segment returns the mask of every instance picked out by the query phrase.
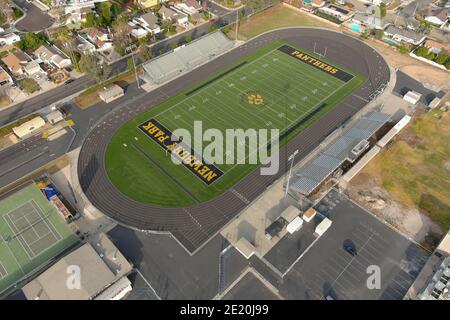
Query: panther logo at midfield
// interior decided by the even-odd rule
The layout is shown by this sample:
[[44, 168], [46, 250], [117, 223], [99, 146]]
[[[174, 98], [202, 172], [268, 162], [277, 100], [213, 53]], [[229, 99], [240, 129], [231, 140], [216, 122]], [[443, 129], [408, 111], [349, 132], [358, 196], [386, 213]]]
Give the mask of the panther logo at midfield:
[[263, 102], [264, 101], [261, 95], [259, 94], [249, 94], [247, 98], [248, 99], [248, 103], [252, 105], [261, 105]]

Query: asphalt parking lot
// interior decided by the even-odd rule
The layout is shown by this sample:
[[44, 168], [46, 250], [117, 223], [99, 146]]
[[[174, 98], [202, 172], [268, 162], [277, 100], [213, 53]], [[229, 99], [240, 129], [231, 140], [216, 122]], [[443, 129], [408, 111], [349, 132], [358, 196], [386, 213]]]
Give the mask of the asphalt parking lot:
[[234, 286], [224, 295], [223, 299], [226, 300], [280, 300], [280, 297], [276, 293], [272, 292], [270, 288], [263, 283], [256, 275], [251, 272], [247, 272], [238, 283]]
[[[300, 260], [284, 278], [279, 288], [281, 295], [288, 299], [323, 299], [329, 296], [337, 300], [360, 299], [378, 299], [395, 300], [402, 299], [425, 263], [429, 254], [406, 238], [398, 233], [346, 198], [333, 191], [326, 198], [318, 208], [334, 222], [331, 227]], [[378, 267], [380, 271], [380, 288], [368, 289], [367, 280], [372, 273], [368, 273], [368, 266]], [[344, 243], [350, 244], [356, 249], [357, 255], [353, 256], [343, 249]]]

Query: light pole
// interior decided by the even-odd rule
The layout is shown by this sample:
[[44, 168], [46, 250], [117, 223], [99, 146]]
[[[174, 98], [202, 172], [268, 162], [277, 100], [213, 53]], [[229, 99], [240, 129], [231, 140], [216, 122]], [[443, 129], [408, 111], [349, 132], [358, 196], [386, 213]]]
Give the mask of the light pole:
[[292, 169], [294, 161], [295, 156], [298, 154], [298, 149], [297, 149], [289, 156], [288, 161], [291, 161], [291, 163], [289, 172], [286, 186], [285, 197], [287, 196], [289, 185], [291, 174]]
[[[136, 66], [134, 58], [134, 52], [132, 46], [131, 47], [131, 55], [134, 69], [135, 73], [135, 74], [137, 85], [138, 90], [140, 87], [139, 78], [138, 78]], [[129, 34], [128, 33], [128, 37], [131, 44], [131, 38]]]

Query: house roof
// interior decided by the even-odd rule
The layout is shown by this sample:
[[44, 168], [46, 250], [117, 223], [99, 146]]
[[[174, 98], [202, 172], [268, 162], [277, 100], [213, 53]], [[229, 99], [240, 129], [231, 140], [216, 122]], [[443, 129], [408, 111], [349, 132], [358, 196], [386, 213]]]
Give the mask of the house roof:
[[430, 48], [439, 49], [448, 52], [450, 52], [450, 44], [446, 43], [442, 43], [432, 40], [427, 40], [424, 45], [426, 47], [432, 49]]
[[[23, 287], [23, 292], [28, 299], [59, 300], [86, 300], [91, 298], [101, 292], [104, 288], [115, 280], [115, 276], [89, 242], [81, 246], [81, 247], [70, 253], [57, 262], [38, 277]], [[68, 272], [69, 268], [75, 265], [79, 267], [80, 275], [80, 288], [73, 290], [67, 286]]]
[[148, 13], [141, 16], [140, 19], [144, 20], [149, 26], [153, 27], [157, 25], [158, 18], [152, 13]]
[[108, 32], [106, 30], [98, 28], [92, 27], [85, 29], [86, 34], [91, 38], [99, 37], [103, 37], [103, 36], [108, 34]]
[[186, 0], [182, 1], [188, 6], [190, 7], [194, 7], [196, 9], [200, 9], [203, 7], [195, 0]]
[[1, 67], [0, 68], [0, 82], [9, 81], [11, 81], [11, 78], [9, 74]]
[[424, 15], [428, 17], [432, 17], [430, 16], [436, 17], [440, 20], [444, 22], [449, 16], [450, 14], [450, 8], [439, 7], [433, 4], [430, 4], [427, 9], [425, 14]]
[[2, 60], [9, 69], [14, 73], [20, 72], [21, 69], [22, 71], [22, 62], [17, 56], [15, 53], [9, 53], [6, 57], [2, 58]]
[[158, 13], [162, 15], [166, 18], [173, 18], [177, 13], [173, 10], [164, 6], [162, 6]]
[[387, 33], [395, 35], [400, 35], [406, 38], [408, 38], [416, 41], [420, 41], [425, 36], [424, 34], [405, 29], [402, 29], [397, 27], [393, 25], [389, 25], [387, 29], [385, 30], [386, 32]]
[[51, 61], [57, 64], [61, 63], [62, 61], [66, 59], [66, 58], [62, 56], [50, 47], [46, 46], [41, 46], [33, 53], [38, 56], [43, 60], [46, 61]]

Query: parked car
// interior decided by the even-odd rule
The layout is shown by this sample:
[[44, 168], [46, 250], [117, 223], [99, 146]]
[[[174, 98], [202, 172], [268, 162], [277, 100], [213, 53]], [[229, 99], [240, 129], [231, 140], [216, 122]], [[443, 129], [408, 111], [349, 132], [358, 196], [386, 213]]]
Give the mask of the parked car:
[[346, 244], [344, 246], [344, 250], [346, 251], [353, 256], [356, 256], [357, 254], [356, 248], [352, 245]]
[[70, 79], [72, 78], [69, 79], [64, 82], [64, 85], [70, 84], [70, 83], [74, 82], [74, 79]]

